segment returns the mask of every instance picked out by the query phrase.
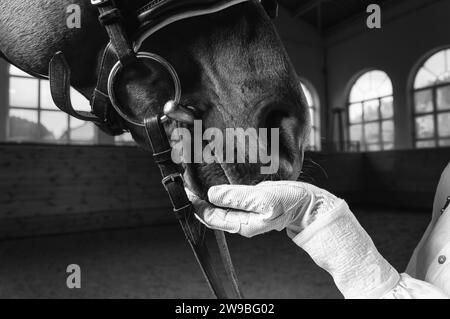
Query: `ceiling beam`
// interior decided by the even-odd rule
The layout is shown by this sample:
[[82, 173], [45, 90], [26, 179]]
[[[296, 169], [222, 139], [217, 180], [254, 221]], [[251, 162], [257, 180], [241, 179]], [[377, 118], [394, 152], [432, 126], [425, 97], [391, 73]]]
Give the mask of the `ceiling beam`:
[[310, 11], [314, 9], [321, 4], [323, 0], [310, 0], [304, 4], [302, 4], [295, 8], [294, 11], [293, 16], [295, 17], [299, 17]]

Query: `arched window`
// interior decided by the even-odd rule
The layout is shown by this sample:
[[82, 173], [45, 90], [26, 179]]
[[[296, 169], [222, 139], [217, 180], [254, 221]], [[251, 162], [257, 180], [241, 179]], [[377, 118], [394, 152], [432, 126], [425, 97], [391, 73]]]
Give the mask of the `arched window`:
[[361, 151], [373, 151], [390, 150], [394, 148], [394, 117], [393, 94], [392, 82], [387, 74], [382, 71], [374, 70], [366, 73], [359, 77], [354, 84], [351, 90], [349, 99], [348, 110], [349, 134], [351, 143], [359, 143]]
[[[96, 140], [96, 129], [94, 124], [81, 121], [71, 117], [61, 111], [55, 106], [51, 97], [49, 81], [34, 78], [11, 65], [9, 71], [9, 101], [7, 133], [7, 140], [11, 142], [31, 142], [65, 144], [93, 144]], [[88, 101], [80, 94], [73, 89], [71, 92], [71, 99], [78, 109], [86, 111], [90, 111], [90, 106]]]
[[415, 146], [418, 148], [439, 147], [450, 146], [450, 49], [446, 49], [435, 54], [424, 63], [416, 74], [413, 91], [414, 115], [414, 136]]
[[309, 150], [316, 151], [320, 150], [321, 146], [320, 139], [320, 115], [319, 104], [317, 96], [313, 87], [309, 84], [303, 81], [300, 81], [301, 85], [307, 101], [309, 108], [311, 116], [311, 130], [309, 146]]

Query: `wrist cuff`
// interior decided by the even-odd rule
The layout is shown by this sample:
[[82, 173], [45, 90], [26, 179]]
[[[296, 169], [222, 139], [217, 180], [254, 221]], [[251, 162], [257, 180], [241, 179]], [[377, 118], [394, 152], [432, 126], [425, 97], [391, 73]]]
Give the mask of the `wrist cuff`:
[[334, 209], [327, 213], [322, 215], [301, 233], [292, 240], [307, 252], [317, 264], [332, 276], [338, 288], [345, 298], [366, 298], [373, 299], [380, 298], [391, 290], [398, 284], [400, 277], [397, 271], [380, 255], [371, 239], [353, 215], [345, 201], [340, 200]]

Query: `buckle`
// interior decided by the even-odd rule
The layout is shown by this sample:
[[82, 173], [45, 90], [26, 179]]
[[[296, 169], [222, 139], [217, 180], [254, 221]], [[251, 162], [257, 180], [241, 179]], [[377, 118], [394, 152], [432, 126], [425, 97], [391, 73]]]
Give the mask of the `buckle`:
[[153, 158], [155, 162], [155, 163], [160, 164], [167, 162], [172, 162], [172, 148], [170, 148], [162, 152], [156, 153], [153, 154]]
[[184, 184], [184, 180], [181, 174], [182, 173], [175, 173], [165, 177], [162, 179], [162, 183], [166, 190], [168, 190], [168, 185], [172, 183], [176, 183], [178, 181], [182, 184]]
[[184, 192], [184, 180], [181, 173], [174, 173], [162, 179], [162, 183], [166, 191], [169, 195], [175, 215], [178, 219], [186, 218], [186, 217], [189, 212], [186, 210], [193, 206], [189, 200], [185, 201], [185, 200], [176, 196], [171, 196], [173, 195], [169, 189], [169, 184], [175, 183], [179, 183], [181, 189], [172, 189], [172, 191]]

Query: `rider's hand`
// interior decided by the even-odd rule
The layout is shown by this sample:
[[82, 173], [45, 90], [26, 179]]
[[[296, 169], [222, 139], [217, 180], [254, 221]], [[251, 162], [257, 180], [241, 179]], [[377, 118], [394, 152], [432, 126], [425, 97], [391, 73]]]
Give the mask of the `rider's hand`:
[[188, 191], [190, 198], [197, 210], [197, 215], [200, 220], [209, 227], [233, 233], [238, 233], [247, 237], [251, 237], [274, 230], [280, 231], [287, 227], [289, 236], [293, 238], [314, 221], [320, 215], [332, 210], [341, 200], [328, 192], [312, 185], [300, 182], [282, 181], [278, 182], [264, 182], [255, 186], [229, 185], [211, 187], [208, 193], [209, 203], [201, 200]]
[[287, 227], [289, 235], [298, 246], [305, 250], [320, 267], [330, 273], [339, 289], [346, 298], [380, 298], [396, 287], [400, 279], [398, 272], [379, 254], [370, 237], [360, 225], [344, 201], [325, 191], [309, 184], [298, 182], [268, 182], [253, 186], [238, 186], [230, 185], [214, 187], [209, 190], [208, 198], [213, 205], [190, 196], [198, 211], [198, 218], [209, 227], [250, 237], [273, 230], [281, 230]]
[[220, 186], [211, 188], [208, 194], [211, 204], [196, 198], [192, 193], [187, 192], [198, 211], [198, 217], [209, 227], [243, 235], [249, 237], [273, 230], [281, 230], [286, 227], [293, 242], [306, 251], [318, 265], [332, 276], [338, 288], [346, 298], [405, 298], [441, 298], [445, 296], [441, 291], [424, 283], [420, 283], [410, 278], [401, 277], [395, 269], [380, 255], [370, 237], [360, 225], [350, 210], [346, 202], [323, 190], [308, 184], [297, 182], [267, 182], [254, 186]]

